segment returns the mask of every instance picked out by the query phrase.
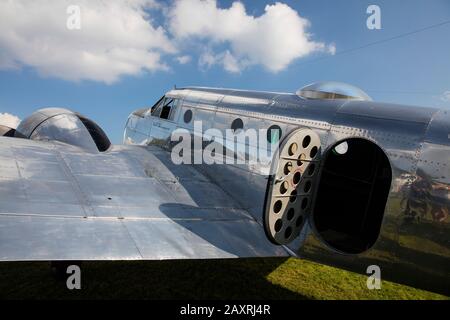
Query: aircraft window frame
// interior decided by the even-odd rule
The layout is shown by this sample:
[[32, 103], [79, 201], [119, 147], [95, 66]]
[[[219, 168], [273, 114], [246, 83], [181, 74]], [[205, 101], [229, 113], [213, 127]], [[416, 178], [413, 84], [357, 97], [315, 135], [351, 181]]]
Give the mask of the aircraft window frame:
[[[155, 117], [157, 112], [158, 112], [158, 109], [160, 114], [161, 110], [161, 106], [163, 103], [165, 99], [165, 96], [164, 96], [158, 100], [149, 110], [149, 113], [150, 115]], [[158, 116], [156, 117], [159, 117], [159, 113]]]
[[168, 120], [171, 121], [176, 122], [175, 120], [175, 116], [178, 109], [181, 104], [181, 100], [178, 98], [173, 98], [173, 105], [172, 105]]

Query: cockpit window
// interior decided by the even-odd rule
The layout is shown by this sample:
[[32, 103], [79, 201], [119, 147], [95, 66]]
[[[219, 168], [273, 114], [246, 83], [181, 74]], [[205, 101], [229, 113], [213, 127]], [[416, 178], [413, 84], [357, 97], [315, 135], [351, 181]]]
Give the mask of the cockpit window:
[[158, 117], [162, 119], [173, 120], [174, 116], [175, 116], [175, 112], [177, 105], [177, 100], [173, 98], [165, 97], [163, 97], [163, 98], [159, 100], [157, 104], [155, 104], [152, 108], [151, 115], [154, 117]]
[[164, 98], [165, 98], [164, 96], [158, 100], [151, 108], [149, 111], [149, 113], [153, 116], [158, 116], [158, 118], [161, 111], [161, 107], [164, 102]]
[[171, 111], [174, 106], [174, 99], [168, 98], [166, 98], [160, 114], [160, 118], [165, 119], [170, 119], [170, 117]]

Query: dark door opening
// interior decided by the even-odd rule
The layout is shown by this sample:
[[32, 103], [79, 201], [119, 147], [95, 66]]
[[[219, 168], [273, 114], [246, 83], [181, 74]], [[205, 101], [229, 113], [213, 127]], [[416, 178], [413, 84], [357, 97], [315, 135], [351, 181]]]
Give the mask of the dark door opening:
[[375, 143], [359, 138], [350, 138], [335, 145], [325, 154], [322, 171], [318, 187], [313, 216], [314, 225], [321, 238], [330, 246], [342, 252], [355, 254], [360, 253], [370, 248], [377, 240], [380, 230], [386, 203], [390, 188], [392, 175], [389, 160], [383, 151]]

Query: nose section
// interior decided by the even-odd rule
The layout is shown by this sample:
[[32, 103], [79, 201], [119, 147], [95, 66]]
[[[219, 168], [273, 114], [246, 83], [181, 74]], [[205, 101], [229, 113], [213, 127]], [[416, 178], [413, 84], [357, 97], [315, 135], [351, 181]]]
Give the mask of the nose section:
[[134, 111], [129, 115], [125, 125], [123, 140], [123, 144], [141, 144], [141, 142], [147, 140], [149, 137], [149, 132], [151, 124], [151, 121], [149, 121], [150, 107], [144, 107]]

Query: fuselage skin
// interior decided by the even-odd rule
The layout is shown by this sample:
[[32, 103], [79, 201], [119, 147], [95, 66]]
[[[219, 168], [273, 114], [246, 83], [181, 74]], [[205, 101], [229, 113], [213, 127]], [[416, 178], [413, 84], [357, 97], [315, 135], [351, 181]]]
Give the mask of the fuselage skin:
[[[245, 128], [266, 129], [273, 125], [280, 126], [283, 137], [300, 128], [310, 128], [320, 137], [321, 157], [325, 158], [336, 144], [347, 139], [360, 138], [376, 144], [384, 153], [389, 161], [392, 178], [377, 240], [371, 247], [358, 254], [345, 253], [327, 244], [318, 233], [314, 225], [313, 210], [299, 237], [287, 245], [292, 254], [298, 256], [365, 273], [369, 265], [376, 265], [380, 267], [383, 279], [389, 279], [446, 293], [450, 291], [450, 241], [448, 235], [449, 225], [450, 143], [450, 111], [431, 108], [399, 105], [367, 101], [329, 100], [313, 100], [303, 99], [294, 94], [203, 88], [184, 88], [168, 91], [165, 96], [174, 98], [177, 104], [173, 111], [173, 120], [161, 119], [142, 109], [131, 114], [127, 122], [124, 135], [124, 143], [145, 145], [156, 144], [170, 147], [171, 132], [180, 127], [193, 132], [193, 121], [186, 123], [183, 117], [187, 110], [193, 110], [193, 120], [202, 120], [203, 130], [214, 128], [225, 132], [236, 118], [242, 119]], [[197, 168], [206, 174], [224, 190], [231, 195], [259, 222], [263, 222], [269, 176], [267, 167], [244, 164], [197, 164]], [[350, 201], [358, 195], [349, 193], [343, 201]]]

